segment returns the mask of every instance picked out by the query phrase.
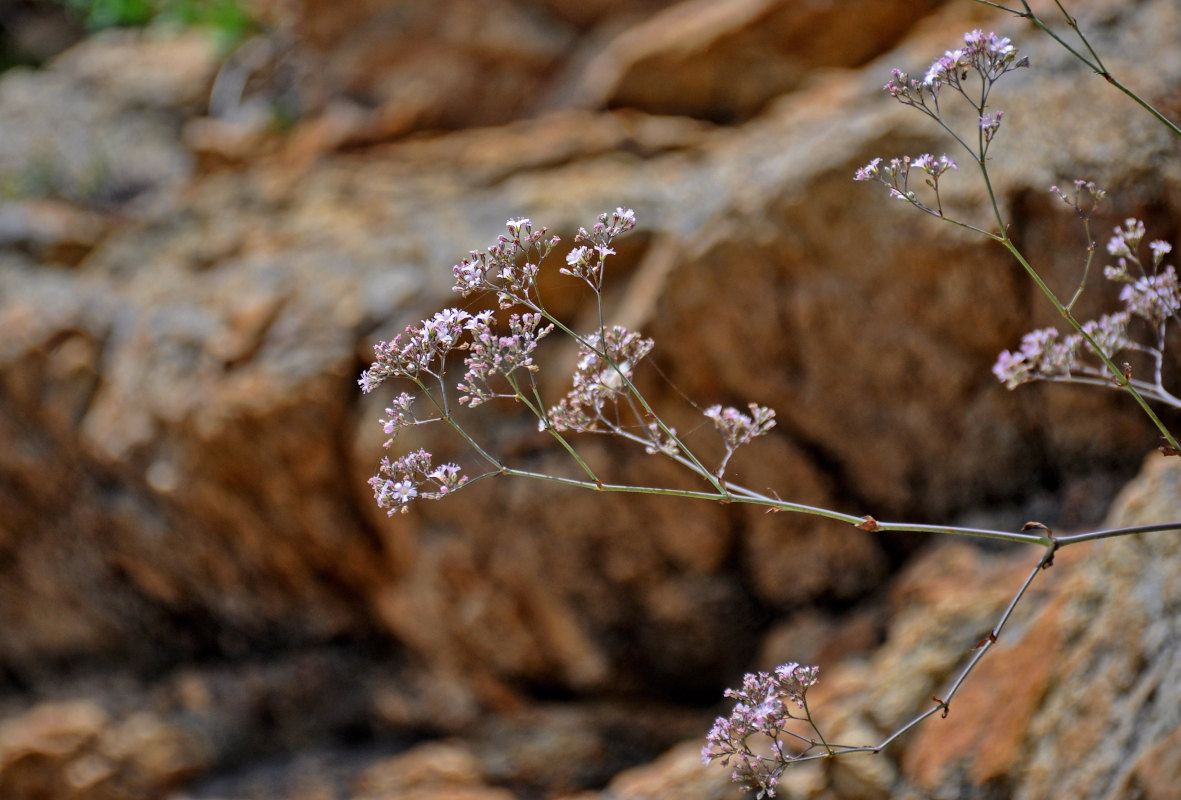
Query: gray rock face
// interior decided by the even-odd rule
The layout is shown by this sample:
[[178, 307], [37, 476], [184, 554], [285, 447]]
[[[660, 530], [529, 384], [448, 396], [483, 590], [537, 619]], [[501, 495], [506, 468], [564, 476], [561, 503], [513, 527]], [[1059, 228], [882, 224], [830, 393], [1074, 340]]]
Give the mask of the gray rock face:
[[56, 195], [87, 206], [108, 207], [176, 185], [191, 176], [193, 159], [177, 136], [182, 111], [198, 104], [217, 67], [215, 48], [204, 36], [140, 36], [132, 32], [109, 31], [96, 36], [55, 59], [46, 70], [10, 70], [0, 82], [0, 124], [6, 132], [0, 145], [0, 178], [6, 196]]

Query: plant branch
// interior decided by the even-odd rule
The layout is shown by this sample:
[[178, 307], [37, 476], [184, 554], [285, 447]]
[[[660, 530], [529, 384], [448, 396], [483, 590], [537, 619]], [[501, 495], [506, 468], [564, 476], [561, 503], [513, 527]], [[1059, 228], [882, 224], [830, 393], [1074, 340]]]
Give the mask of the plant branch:
[[1022, 10], [1011, 8], [986, 0], [971, 0], [976, 3], [994, 8], [1028, 20], [1052, 39], [1073, 56], [1138, 105], [1175, 135], [1181, 138], [1181, 128], [1134, 91], [1109, 72], [1074, 19], [1065, 9], [1059, 1], [1054, 1], [1067, 21], [1067, 25], [1072, 29], [1090, 55], [1083, 54], [1064, 39], [1033, 11], [1026, 0], [1021, 0]]

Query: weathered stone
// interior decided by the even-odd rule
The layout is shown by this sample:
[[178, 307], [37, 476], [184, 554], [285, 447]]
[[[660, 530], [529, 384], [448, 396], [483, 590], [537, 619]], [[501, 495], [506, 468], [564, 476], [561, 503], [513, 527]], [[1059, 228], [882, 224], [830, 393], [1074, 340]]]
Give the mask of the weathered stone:
[[[827, 773], [831, 786], [840, 796], [944, 796], [985, 797], [996, 792], [1019, 798], [1054, 798], [1065, 792], [1107, 798], [1166, 791], [1175, 765], [1159, 757], [1178, 730], [1177, 625], [1176, 585], [1181, 553], [1177, 532], [1162, 532], [1076, 545], [1057, 552], [1052, 569], [1040, 571], [998, 639], [952, 700], [947, 718], [937, 713], [887, 749], [878, 765], [842, 760]], [[885, 644], [862, 666], [853, 661], [824, 672], [808, 703], [827, 738], [849, 744], [875, 745], [937, 700], [968, 661], [1040, 554], [987, 555], [964, 546], [943, 546], [913, 562], [894, 587], [892, 602], [898, 608], [887, 630]], [[1151, 455], [1141, 476], [1122, 493], [1106, 524], [1117, 528], [1176, 520], [1181, 506], [1181, 461]]]
[[1122, 785], [1117, 788], [1120, 793], [1136, 793], [1150, 800], [1163, 800], [1175, 793], [1177, 785], [1181, 785], [1181, 726], [1178, 726], [1173, 732], [1159, 741], [1156, 745], [1139, 756]]
[[708, 718], [696, 711], [685, 711], [641, 701], [583, 702], [538, 705], [486, 719], [471, 732], [474, 750], [489, 781], [507, 785], [544, 786], [550, 794], [566, 793], [589, 786], [602, 786], [622, 770], [655, 757], [708, 723]]
[[[1133, 777], [1124, 768], [1141, 760], [1181, 727], [1181, 613], [1181, 538], [1173, 530], [1081, 545], [1080, 564], [1061, 617], [1058, 636], [1071, 644], [1054, 664], [1054, 678], [1029, 730], [1018, 798], [1048, 798], [1071, 792], [1114, 798], [1128, 795]], [[1148, 457], [1141, 475], [1122, 492], [1105, 524], [1114, 528], [1175, 521], [1181, 508], [1181, 460], [1153, 455]]]
[[[786, 608], [823, 595], [855, 597], [880, 578], [884, 560], [873, 535], [782, 515], [751, 515], [740, 527], [711, 510], [688, 521], [647, 525], [672, 506], [636, 500], [603, 507], [595, 497], [509, 491], [447, 508], [421, 524], [371, 517], [359, 530], [352, 509], [365, 492], [346, 488], [373, 465], [380, 399], [362, 407], [355, 476], [340, 474], [327, 441], [349, 438], [353, 417], [345, 395], [361, 332], [386, 319], [393, 329], [446, 301], [446, 263], [487, 237], [491, 218], [525, 211], [566, 231], [619, 200], [637, 206], [656, 234], [634, 240], [620, 262], [632, 293], [626, 313], [659, 338], [658, 357], [677, 390], [704, 399], [749, 396], [780, 408], [780, 424], [756, 460], [735, 463], [739, 478], [767, 470], [787, 498], [822, 504], [849, 497], [852, 511], [947, 513], [978, 497], [1018, 493], [1057, 457], [1099, 446], [1090, 428], [1035, 439], [1041, 423], [1016, 411], [1060, 390], [1007, 395], [992, 383], [987, 364], [1028, 322], [1009, 307], [1025, 289], [999, 267], [955, 270], [944, 265], [949, 254], [971, 252], [957, 239], [933, 239], [928, 252], [872, 263], [846, 257], [844, 242], [866, 238], [854, 224], [916, 237], [925, 221], [892, 216], [870, 189], [846, 184], [859, 152], [880, 144], [874, 125], [901, 123], [858, 78], [844, 77], [798, 92], [744, 130], [729, 132], [625, 116], [561, 115], [479, 135], [469, 133], [394, 148], [380, 165], [359, 157], [333, 158], [297, 174], [266, 168], [209, 176], [191, 190], [182, 212], [164, 205], [127, 234], [113, 237], [87, 261], [85, 289], [50, 280], [74, 297], [59, 324], [89, 331], [66, 350], [98, 382], [72, 399], [56, 463], [76, 462], [80, 486], [92, 465], [119, 472], [131, 517], [91, 556], [93, 565], [115, 563], [134, 591], [113, 590], [148, 615], [207, 612], [237, 632], [279, 628], [325, 636], [387, 626], [424, 655], [502, 675], [588, 687], [610, 684], [630, 647], [604, 647], [621, 628], [663, 643], [624, 671], [710, 681], [754, 647], [750, 633], [728, 632], [700, 620], [743, 619], [751, 605], [725, 558], [738, 545], [757, 600]], [[16, 328], [12, 377], [38, 382], [40, 352], [59, 334], [38, 319], [38, 334]], [[541, 546], [537, 554], [518, 559], [490, 515], [514, 519]], [[1144, 434], [1130, 413], [1104, 426], [1108, 449]], [[859, 108], [873, 121], [834, 142], [832, 124]], [[1069, 401], [1098, 414], [1118, 400], [1092, 393]], [[19, 424], [37, 430], [46, 414], [29, 395]], [[868, 319], [917, 319], [873, 336]], [[672, 478], [639, 462], [633, 479]], [[856, 401], [891, 386], [890, 404]], [[941, 40], [930, 32], [898, 57]], [[723, 293], [733, 297], [734, 314], [710, 301]], [[653, 399], [670, 400], [676, 393], [656, 381]], [[753, 320], [779, 320], [777, 332], [752, 328]], [[448, 160], [452, 178], [441, 181], [434, 162]], [[242, 503], [243, 480], [260, 502]], [[368, 210], [360, 218], [340, 197]], [[391, 236], [412, 219], [412, 234]]]
[[690, 0], [673, 4], [624, 28], [584, 57], [585, 62], [570, 80], [551, 89], [551, 104], [589, 108], [625, 106], [657, 113], [730, 121], [749, 118], [773, 99], [795, 89], [819, 69], [856, 67], [883, 51], [919, 17], [938, 4], [939, 0], [905, 3], [870, 1], [835, 6], [826, 2], [791, 2], [784, 0]]
[[216, 63], [214, 45], [206, 35], [169, 36], [110, 31], [87, 41], [54, 60], [46, 70], [9, 70], [0, 81], [0, 125], [7, 131], [0, 145], [0, 177], [7, 196], [28, 197], [52, 196], [91, 206], [113, 207], [176, 185], [191, 176], [191, 156], [176, 138], [175, 128], [212, 81]]
[[[1073, 288], [1083, 253], [1075, 219], [1043, 191], [1082, 172], [1107, 184], [1116, 200], [1094, 235], [1133, 212], [1169, 237], [1179, 181], [1174, 142], [1095, 78], [1096, 103], [1079, 91], [1084, 69], [1026, 28], [957, 2], [926, 18], [895, 51], [858, 70], [895, 32], [819, 53], [789, 75], [786, 55], [759, 72], [748, 60], [803, 29], [784, 4], [748, 2], [748, 15], [703, 32], [706, 4], [682, 2], [657, 19], [688, 20], [640, 45], [646, 21], [610, 4], [303, 4], [290, 31], [299, 58], [322, 65], [305, 87], [309, 113], [290, 135], [199, 137], [231, 117], [189, 124], [188, 143], [218, 169], [199, 173], [180, 138], [217, 66], [200, 47], [179, 43], [174, 62], [154, 35], [111, 34], [39, 71], [0, 77], [1, 168], [16, 190], [125, 211], [100, 220], [69, 206], [22, 205], [0, 252], [0, 674], [13, 693], [61, 691], [63, 677], [80, 670], [135, 675], [140, 701], [95, 705], [108, 717], [72, 761], [17, 758], [35, 791], [99, 798], [112, 786], [171, 787], [206, 769], [242, 768], [225, 784], [251, 800], [279, 771], [313, 794], [343, 794], [362, 770], [299, 769], [301, 747], [331, 753], [350, 737], [468, 735], [488, 780], [446, 791], [500, 793], [490, 782], [576, 792], [692, 734], [644, 727], [634, 740], [635, 697], [709, 701], [757, 657], [786, 651], [764, 637], [794, 611], [831, 600], [847, 608], [879, 590], [913, 543], [807, 517], [489, 479], [444, 502], [389, 519], [374, 508], [364, 482], [380, 455], [382, 394], [360, 398], [353, 385], [373, 343], [453, 302], [448, 265], [493, 239], [508, 216], [528, 215], [565, 237], [618, 204], [637, 208], [642, 230], [619, 241], [605, 307], [659, 342], [641, 386], [711, 464], [718, 444], [693, 404], [762, 402], [778, 409], [778, 427], [730, 465], [727, 477], [789, 500], [835, 506], [851, 514], [944, 520], [1051, 497], [1050, 512], [1084, 523], [1131, 468], [1156, 437], [1125, 398], [1089, 387], [1039, 386], [1007, 394], [988, 373], [996, 352], [1054, 317], [1004, 253], [887, 201], [880, 187], [851, 185], [851, 172], [871, 157], [944, 148], [933, 127], [882, 98], [879, 87], [895, 64], [917, 72], [977, 23], [1014, 35], [1036, 65], [993, 96], [1008, 115], [990, 162], [1010, 229], [1055, 287]], [[1029, 797], [1163, 791], [1174, 770], [1155, 756], [1176, 727], [1169, 534], [1064, 550], [943, 720], [930, 720], [874, 763], [790, 778], [796, 794], [990, 792]], [[832, 705], [834, 732], [872, 739], [927, 707], [996, 618], [1032, 563], [950, 547], [920, 559], [885, 595], [895, 614], [879, 652], [826, 669], [815, 698]], [[1094, 1], [1076, 9], [1115, 72], [1169, 110], [1181, 81], [1173, 3]], [[549, 471], [572, 466], [526, 416], [491, 408], [472, 433], [513, 465]], [[552, 87], [590, 84], [586, 59], [606, 52], [624, 74], [597, 103], [643, 106], [523, 116]], [[690, 486], [677, 465], [594, 441], [578, 443], [604, 480]], [[362, 652], [386, 647], [423, 665], [378, 681], [379, 666], [301, 661], [297, 654], [329, 642]], [[645, 75], [668, 76], [689, 115], [753, 119], [731, 128], [653, 114]], [[628, 714], [539, 713], [533, 697], [627, 697]], [[820, 659], [865, 651], [879, 628], [861, 619], [859, 633], [797, 636]], [[753, 91], [723, 99], [679, 67], [679, 47], [721, 77], [745, 70]], [[397, 447], [427, 446], [442, 460], [469, 457], [440, 428], [406, 432]], [[965, 168], [948, 183], [946, 202], [980, 222], [981, 194]], [[587, 295], [557, 287], [550, 306], [582, 330], [594, 316]], [[546, 398], [565, 392], [569, 347], [539, 354]], [[244, 669], [245, 678], [160, 678], [193, 658]], [[687, 744], [654, 770], [692, 794]], [[101, 141], [111, 144], [113, 171], [90, 185]], [[263, 652], [292, 660], [291, 670], [246, 669]], [[639, 771], [619, 785], [642, 796], [660, 779]], [[38, 702], [22, 694], [12, 713], [19, 724]], [[1085, 315], [1105, 306], [1096, 287], [1082, 298]], [[174, 698], [164, 709], [142, 699], [155, 690]]]
[[101, 216], [78, 209], [66, 204], [49, 201], [34, 201], [21, 203], [5, 203], [0, 206], [0, 247], [18, 249], [28, 252], [43, 262], [74, 265], [91, 251], [108, 229], [108, 221]]
[[209, 751], [194, 731], [144, 712], [118, 721], [94, 703], [79, 701], [39, 704], [23, 715], [11, 717], [0, 726], [0, 790], [7, 799], [22, 800], [51, 797], [67, 800], [102, 800], [160, 794], [209, 765]]
[[676, 3], [680, 0], [527, 0], [529, 5], [541, 6], [556, 16], [581, 28], [605, 28], [609, 30], [617, 26], [620, 20], [627, 21], [647, 16], [660, 9]]
[[456, 742], [432, 742], [415, 747], [407, 752], [367, 768], [354, 786], [350, 796], [356, 800], [382, 800], [386, 798], [429, 797], [452, 798], [456, 800], [512, 800], [512, 793], [482, 785], [483, 769], [481, 762], [466, 745]]
[[167, 111], [197, 111], [206, 103], [209, 91], [219, 66], [218, 41], [206, 31], [199, 29], [183, 31], [175, 27], [162, 26], [141, 31], [132, 29], [110, 29], [92, 36], [53, 61], [52, 71], [69, 75], [83, 85], [113, 99], [126, 109], [155, 109]]
[[9, 2], [5, 4], [5, 24], [0, 36], [0, 45], [9, 63], [29, 63], [40, 64], [76, 44], [83, 37], [83, 32], [65, 7], [49, 6], [34, 2]]
[[606, 796], [623, 800], [720, 800], [733, 796], [734, 788], [725, 769], [704, 769], [701, 760], [701, 743], [689, 741], [676, 746], [651, 763], [622, 772], [611, 781], [604, 792]]
[[366, 105], [385, 107], [385, 114], [413, 113], [415, 128], [460, 127], [502, 123], [522, 115], [536, 103], [535, 97], [574, 39], [573, 28], [536, 6], [503, 0], [480, 2], [466, 0], [426, 3], [386, 0], [355, 2], [351, 0], [330, 7], [314, 2], [299, 2], [294, 9], [296, 34], [315, 64], [312, 78], [324, 87], [320, 94], [360, 98]]

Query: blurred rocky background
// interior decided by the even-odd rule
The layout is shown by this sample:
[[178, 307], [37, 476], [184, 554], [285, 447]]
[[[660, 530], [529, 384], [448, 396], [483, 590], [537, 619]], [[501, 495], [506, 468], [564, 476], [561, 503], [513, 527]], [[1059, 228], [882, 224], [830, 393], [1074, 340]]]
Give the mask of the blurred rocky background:
[[[452, 302], [449, 266], [502, 233], [505, 218], [527, 215], [569, 240], [601, 211], [630, 205], [640, 221], [611, 264], [608, 312], [659, 342], [643, 387], [682, 432], [701, 427], [693, 405], [763, 403], [778, 410], [780, 424], [730, 471], [757, 490], [879, 518], [1012, 527], [1035, 518], [1061, 531], [1169, 520], [1181, 516], [1181, 470], [1155, 453], [1155, 434], [1125, 398], [1088, 387], [1034, 386], [1008, 393], [989, 373], [996, 354], [1054, 316], [1006, 254], [850, 180], [870, 157], [950, 150], [933, 126], [880, 92], [892, 66], [918, 73], [974, 26], [1009, 34], [1035, 66], [1005, 79], [993, 99], [1007, 114], [990, 164], [1012, 234], [1059, 291], [1079, 281], [1087, 242], [1080, 224], [1045, 188], [1085, 176], [1112, 192], [1095, 237], [1131, 214], [1147, 220], [1151, 237], [1178, 242], [1181, 172], [1177, 140], [1028, 24], [965, 0], [277, 0], [4, 2], [0, 8], [0, 348], [0, 797], [16, 800], [627, 799], [739, 797], [724, 767], [700, 765], [702, 737], [743, 670], [794, 660], [822, 666], [814, 707], [836, 741], [871, 744], [926, 707], [991, 625], [1040, 553], [862, 532], [805, 518], [641, 497], [608, 498], [504, 479], [389, 519], [373, 506], [366, 482], [380, 456], [386, 389], [363, 397], [355, 384], [376, 343]], [[879, 755], [791, 771], [779, 796], [794, 798], [1175, 798], [1181, 778], [1181, 539], [1161, 534], [1064, 550], [943, 720], [932, 719]], [[1181, 10], [1173, 0], [1068, 0], [1108, 67], [1173, 119], [1181, 117]], [[566, 462], [514, 408], [486, 408], [471, 421], [487, 446], [525, 468], [563, 470]], [[672, 466], [596, 439], [585, 451], [613, 481], [677, 483]], [[949, 202], [974, 215], [985, 198], [967, 168], [949, 180]], [[583, 327], [589, 299], [554, 282], [554, 307]], [[403, 436], [447, 459], [465, 456], [440, 428]], [[556, 398], [570, 352], [544, 352], [543, 384]], [[1084, 317], [1111, 305], [1113, 293], [1097, 281], [1084, 299]]]

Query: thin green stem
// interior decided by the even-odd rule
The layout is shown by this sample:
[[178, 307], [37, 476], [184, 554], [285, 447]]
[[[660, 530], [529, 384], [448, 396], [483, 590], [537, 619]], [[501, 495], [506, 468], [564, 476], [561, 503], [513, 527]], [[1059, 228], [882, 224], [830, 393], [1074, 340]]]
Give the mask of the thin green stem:
[[[699, 461], [693, 452], [676, 436], [674, 431], [666, 425], [623, 371], [607, 354], [605, 344], [605, 331], [601, 298], [601, 290], [597, 287], [593, 287], [597, 298], [600, 336], [600, 340], [604, 345], [601, 350], [594, 348], [586, 338], [578, 334], [546, 309], [540, 297], [540, 290], [535, 283], [536, 302], [528, 296], [510, 295], [511, 299], [537, 313], [581, 346], [585, 347], [606, 360], [616, 371], [622, 382], [627, 388], [630, 402], [633, 397], [667, 438], [673, 442], [684, 456], [695, 465], [696, 471], [722, 495], [727, 495], [725, 485]], [[545, 421], [545, 414], [538, 414], [539, 419]]]
[[1000, 233], [991, 235], [993, 239], [1003, 243], [1008, 241], [1007, 229], [991, 179], [984, 156], [980, 154], [976, 162], [984, 181], [989, 202]]
[[[1053, 382], [1094, 386], [1110, 389], [1122, 389], [1120, 385], [1113, 383], [1106, 373], [1102, 375], [1088, 375], [1073, 373], [1068, 376], [1048, 376], [1035, 379]], [[1181, 399], [1169, 392], [1160, 385], [1132, 378], [1129, 382], [1146, 397], [1176, 408], [1181, 408]]]
[[1159, 122], [1169, 129], [1175, 135], [1181, 138], [1181, 127], [1166, 117], [1159, 111], [1140, 96], [1134, 92], [1109, 73], [1103, 71], [1102, 76], [1113, 86], [1122, 92], [1139, 105]]
[[1061, 302], [1008, 236], [1004, 234], [1001, 241], [1055, 308], [1088, 344], [1108, 369], [1121, 387], [1130, 394], [1172, 448], [1181, 450], [1181, 446], [1156, 414], [1140, 392], [1129, 378], [1096, 343], [1093, 338]]
[[[664, 423], [637, 388], [618, 365], [608, 356], [605, 346], [600, 351], [591, 346], [590, 342], [543, 309], [538, 307], [537, 310], [556, 327], [575, 341], [605, 359], [616, 371], [631, 396], [635, 398], [642, 408], [665, 436], [676, 445], [679, 451], [696, 467], [696, 471], [722, 496], [728, 494], [725, 485], [702, 464], [693, 452], [676, 436], [675, 432]], [[605, 345], [605, 339], [601, 338]]]
[[988, 0], [974, 0], [979, 4], [991, 7], [1019, 16], [1023, 16], [1023, 12]]
[[[1078, 27], [1077, 19], [1068, 13], [1065, 8], [1059, 0], [1054, 0], [1055, 4], [1064, 17], [1067, 21], [1067, 25], [1074, 31], [1098, 66], [1106, 73], [1106, 70], [1099, 55], [1094, 49]], [[1029, 8], [1027, 2], [1025, 7]]]
[[549, 424], [545, 413], [544, 404], [535, 384], [533, 382], [534, 401], [530, 401], [521, 390], [517, 381], [510, 375], [505, 377], [516, 394], [516, 398], [526, 406], [534, 416], [541, 420], [545, 429], [566, 451], [588, 477], [597, 484], [600, 480], [595, 472], [585, 461], [573, 446], [557, 431]]
[[1034, 544], [1047, 545], [1051, 540], [1047, 537], [1033, 534], [952, 526], [908, 523], [876, 522], [876, 530], [887, 532], [903, 532], [928, 533], [964, 536], [1025, 544]]
[[[1096, 343], [1093, 338], [1073, 316], [1069, 307], [1063, 304], [1038, 273], [1024, 257], [1009, 236], [984, 155], [985, 145], [982, 131], [979, 135], [978, 149], [974, 151], [940, 118], [937, 122], [973, 155], [979, 168], [1000, 234], [990, 234], [975, 227], [943, 216], [941, 212], [934, 215], [960, 226], [983, 233], [1006, 247], [1055, 308], [1093, 349], [1121, 387], [1130, 394], [1172, 448], [1181, 449], [1180, 445], [1128, 377]], [[1027, 14], [1049, 33], [1061, 42], [1059, 38], [1034, 16], [1027, 3], [1022, 1]], [[982, 113], [986, 99], [982, 99], [977, 110]], [[1077, 57], [1090, 64], [1082, 54], [1074, 53]], [[1078, 291], [1069, 306], [1077, 300]], [[1086, 42], [1085, 37], [1078, 31], [1079, 36]]]
[[425, 396], [440, 414], [440, 418], [445, 422], [462, 438], [468, 443], [479, 456], [499, 470], [504, 470], [503, 465], [498, 459], [488, 452], [476, 442], [474, 438], [468, 434], [466, 430], [454, 420], [448, 409], [446, 401], [446, 388], [440, 389], [443, 396], [443, 402], [439, 401], [420, 378], [412, 377], [411, 379], [423, 392]]
[[[568, 478], [499, 465], [501, 474], [546, 481], [572, 487], [604, 492], [661, 495], [719, 502], [737, 503], [831, 519], [862, 527], [867, 519], [828, 509], [772, 498], [742, 487], [734, 486], [727, 495], [705, 491], [606, 483]], [[1028, 533], [964, 527], [900, 522], [877, 522], [874, 531], [927, 533], [964, 536], [1016, 543], [1063, 547], [1072, 544], [1120, 536], [1161, 531], [1181, 530], [1181, 521], [1117, 529], [1107, 529], [1061, 537]]]
[[835, 755], [833, 749], [825, 739], [815, 722], [810, 712], [805, 695], [801, 694], [800, 698], [808, 723], [809, 724], [819, 740], [821, 745], [829, 756]]
[[983, 236], [998, 242], [1002, 241], [1001, 237], [987, 230], [978, 227], [966, 222], [944, 215], [941, 207], [938, 209], [934, 209], [920, 202], [916, 199], [908, 199], [909, 202], [918, 209], [952, 225], [972, 232]]
[[[1144, 397], [1128, 377], [1096, 343], [1093, 338], [1074, 317], [1069, 308], [1060, 301], [1056, 294], [1026, 259], [1009, 236], [982, 150], [980, 154], [975, 154], [993, 213], [1000, 230], [1000, 234], [991, 234], [939, 214], [939, 218], [960, 226], [981, 232], [1004, 246], [1019, 263], [1041, 292], [1076, 331], [1088, 344], [1112, 374], [1119, 386], [1129, 393], [1156, 427], [1171, 448], [1181, 450], [1181, 446], [1149, 405]], [[946, 131], [949, 127], [940, 121]]]
[[828, 509], [768, 498], [764, 499], [727, 493], [645, 486], [593, 482], [518, 469], [505, 466], [501, 472], [506, 475], [545, 481], [567, 486], [611, 493], [619, 493], [661, 495], [718, 502], [765, 506], [780, 510], [827, 518], [853, 524], [859, 523], [861, 518]]
[[1066, 41], [1032, 10], [1026, 1], [1022, 0], [1023, 11], [1011, 8], [986, 0], [973, 0], [973, 2], [1000, 10], [1028, 20], [1059, 44], [1065, 50], [1137, 104], [1176, 136], [1181, 137], [1181, 128], [1134, 91], [1120, 81], [1108, 71], [1073, 18], [1066, 11], [1060, 2], [1056, 2], [1071, 27], [1091, 56], [1084, 55]]
[[[495, 462], [503, 474], [548, 481], [568, 486], [606, 492], [654, 494], [760, 506], [775, 511], [784, 511], [831, 519], [878, 532], [907, 532], [962, 536], [1022, 544], [1051, 545], [1055, 540], [1048, 535], [956, 526], [901, 522], [875, 522], [867, 528], [867, 517], [860, 517], [825, 508], [787, 501], [761, 493], [739, 485], [728, 485], [726, 494], [700, 491], [601, 483], [591, 473], [592, 481], [583, 481], [508, 467]], [[1180, 522], [1113, 530], [1102, 530], [1055, 539], [1060, 545], [1160, 530], [1181, 530]], [[621, 430], [610, 433], [643, 445], [648, 444], [645, 440]], [[689, 469], [696, 471], [694, 463], [673, 455], [674, 460]], [[554, 433], [555, 437], [573, 452], [573, 447], [562, 437]]]
[[1136, 535], [1159, 532], [1181, 531], [1181, 521], [1110, 529], [1056, 537], [1060, 548], [1075, 544], [1129, 535]]
[[728, 498], [716, 493], [697, 490], [686, 490], [670, 488], [596, 482], [588, 481], [536, 472], [509, 467], [504, 467], [503, 475], [533, 479], [573, 487], [608, 493], [620, 493], [658, 495], [714, 501], [724, 501]]
[[1096, 250], [1094, 240], [1091, 234], [1090, 223], [1089, 217], [1084, 216], [1083, 221], [1086, 238], [1087, 248], [1087, 256], [1084, 265], [1084, 269], [1078, 285], [1069, 302], [1064, 305], [1068, 312], [1072, 312], [1075, 305], [1084, 292], [1087, 280], [1094, 258]]

